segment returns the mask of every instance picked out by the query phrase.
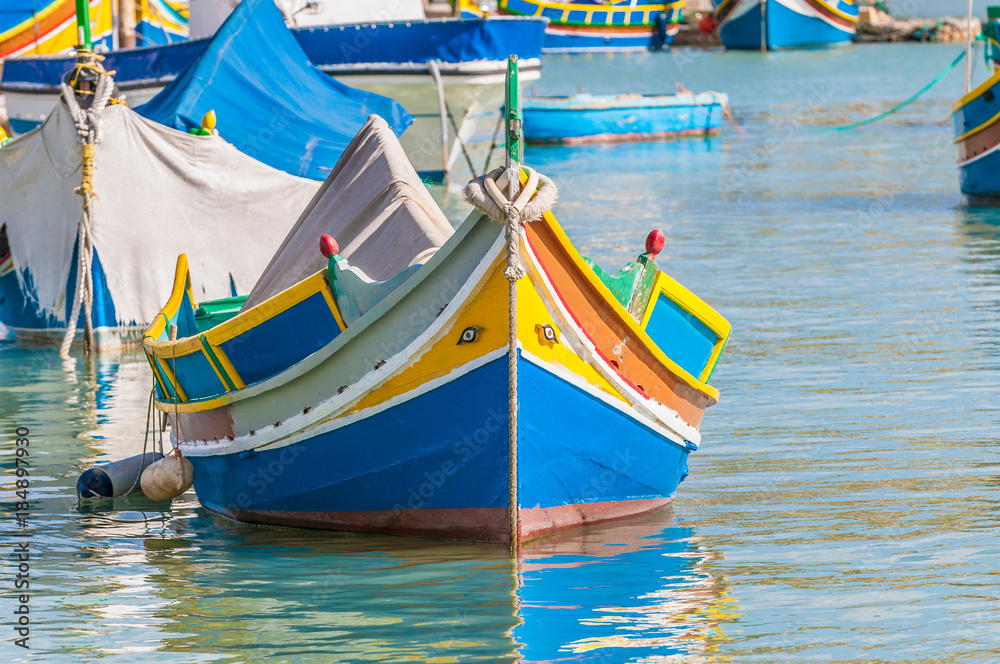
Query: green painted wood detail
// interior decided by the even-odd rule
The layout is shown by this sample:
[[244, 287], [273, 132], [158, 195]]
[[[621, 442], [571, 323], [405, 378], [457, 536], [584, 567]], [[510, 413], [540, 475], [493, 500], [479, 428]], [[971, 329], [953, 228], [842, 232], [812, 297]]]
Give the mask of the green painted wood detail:
[[616, 274], [609, 274], [590, 258], [584, 257], [585, 262], [608, 288], [621, 305], [638, 321], [640, 321], [651, 296], [657, 273], [655, 261], [646, 254], [642, 254], [636, 261], [627, 262]]
[[522, 116], [518, 85], [518, 60], [516, 55], [509, 55], [505, 88], [505, 107], [507, 126], [505, 145], [508, 159], [520, 164], [522, 155]]
[[223, 385], [226, 391], [234, 391], [236, 387], [206, 338], [203, 336], [199, 339], [209, 361], [222, 377], [223, 381]]
[[248, 296], [235, 296], [208, 301], [200, 303], [194, 312], [197, 334], [212, 328], [238, 315]]
[[82, 41], [79, 45], [80, 48], [87, 50], [93, 50], [90, 26], [89, 7], [88, 0], [76, 0], [76, 10], [78, 29], [83, 29], [78, 34]]

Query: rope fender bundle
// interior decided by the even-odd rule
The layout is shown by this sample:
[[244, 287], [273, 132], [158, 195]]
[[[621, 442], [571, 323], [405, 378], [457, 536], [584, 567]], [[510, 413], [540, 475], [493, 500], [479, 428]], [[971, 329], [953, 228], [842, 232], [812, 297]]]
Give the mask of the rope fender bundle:
[[466, 200], [478, 210], [494, 220], [505, 224], [508, 264], [504, 274], [509, 281], [516, 281], [527, 274], [519, 261], [519, 237], [521, 224], [537, 220], [554, 205], [558, 195], [557, 187], [551, 179], [527, 167], [523, 167], [528, 176], [528, 182], [512, 202], [502, 192], [520, 170], [515, 162], [509, 172], [502, 166], [469, 182], [465, 189]]

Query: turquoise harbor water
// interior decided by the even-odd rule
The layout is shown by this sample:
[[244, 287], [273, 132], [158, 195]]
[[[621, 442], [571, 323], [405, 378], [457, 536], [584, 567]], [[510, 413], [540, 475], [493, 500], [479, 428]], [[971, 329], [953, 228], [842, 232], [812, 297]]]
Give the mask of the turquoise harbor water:
[[[0, 661], [7, 662], [583, 662], [1000, 662], [1000, 458], [997, 396], [1000, 378], [1000, 211], [963, 207], [953, 166], [949, 106], [962, 87], [958, 70], [922, 100], [884, 122], [858, 131], [817, 133], [815, 129], [880, 113], [920, 88], [955, 56], [956, 46], [898, 45], [768, 55], [683, 52], [630, 57], [548, 58], [537, 93], [572, 93], [579, 82], [589, 92], [662, 92], [679, 79], [690, 89], [728, 92], [745, 136], [728, 126], [720, 139], [579, 148], [529, 148], [527, 161], [555, 179], [562, 193], [555, 213], [582, 251], [610, 269], [639, 253], [647, 230], [660, 226], [669, 238], [660, 266], [724, 313], [734, 325], [734, 337], [713, 380], [723, 397], [703, 421], [704, 440], [671, 511], [655, 517], [575, 532], [529, 545], [515, 562], [497, 547], [249, 527], [207, 514], [190, 493], [168, 506], [139, 499], [78, 506], [73, 487], [79, 472], [99, 461], [139, 453], [150, 381], [144, 360], [134, 355], [63, 364], [54, 354], [0, 342], [0, 421], [4, 498]], [[20, 536], [13, 517], [13, 430], [31, 428], [31, 651], [14, 647], [12, 542]], [[464, 209], [458, 193], [435, 192], [456, 220]]]

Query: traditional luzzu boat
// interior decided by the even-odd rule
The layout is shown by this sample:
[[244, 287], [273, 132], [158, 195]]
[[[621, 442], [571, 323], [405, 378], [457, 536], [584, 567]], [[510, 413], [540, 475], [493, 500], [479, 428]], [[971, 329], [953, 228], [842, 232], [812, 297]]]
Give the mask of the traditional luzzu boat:
[[855, 36], [859, 10], [855, 0], [715, 0], [715, 8], [712, 14], [703, 18], [699, 28], [708, 34], [717, 31], [725, 49], [767, 50], [796, 48], [815, 48], [850, 44]]
[[1000, 12], [1000, 8], [990, 7], [991, 20], [984, 24], [982, 33], [986, 44], [985, 51], [987, 66], [991, 67], [991, 75], [983, 82], [972, 90], [967, 89], [966, 94], [952, 105], [952, 117], [958, 154], [957, 167], [959, 171], [961, 192], [972, 200], [981, 202], [1000, 200], [1000, 98], [1000, 21], [992, 15]]
[[[322, 183], [278, 170], [247, 156], [227, 141], [199, 127], [205, 136], [179, 131], [144, 118], [123, 104], [114, 82], [88, 48], [80, 48], [80, 66], [42, 126], [0, 147], [0, 182], [4, 191], [0, 211], [0, 255], [4, 256], [0, 279], [0, 322], [21, 341], [61, 341], [64, 356], [78, 337], [90, 351], [110, 350], [138, 341], [158, 310], [173, 271], [175, 255], [186, 251], [199, 276], [192, 286], [205, 297], [224, 297], [254, 284], [270, 258], [274, 244], [280, 242]], [[259, 134], [275, 152], [337, 142], [337, 127], [349, 127], [343, 146], [364, 123], [375, 101], [342, 95], [339, 86], [316, 89], [312, 73], [285, 66], [271, 92], [297, 88], [301, 97], [273, 99], [266, 108], [247, 102], [246, 109], [286, 111], [295, 119], [301, 102], [317, 113], [340, 116], [323, 128], [291, 122], [278, 128], [264, 121]], [[405, 110], [383, 97], [380, 102], [396, 110], [387, 114], [405, 119]], [[296, 155], [297, 164], [315, 167], [306, 153]], [[227, 90], [236, 100], [250, 94], [245, 88]], [[323, 84], [333, 83], [317, 73]]]
[[721, 93], [685, 93], [671, 95], [598, 95], [582, 94], [566, 97], [526, 98], [523, 105], [525, 141], [529, 143], [573, 143], [606, 142], [660, 139], [687, 136], [710, 136], [719, 134], [722, 120], [729, 98]]
[[[276, 0], [296, 38], [312, 64], [350, 87], [397, 99], [414, 118], [414, 129], [401, 139], [409, 157], [426, 181], [446, 181], [451, 171], [462, 166], [462, 147], [473, 141], [483, 115], [494, 118], [502, 100], [494, 92], [502, 87], [507, 53], [517, 53], [525, 64], [522, 83], [539, 78], [546, 20], [526, 17], [426, 19], [421, 0], [324, 0], [305, 11], [299, 0]], [[202, 0], [192, 3], [190, 25], [191, 41], [158, 46], [118, 50], [106, 55], [105, 68], [116, 71], [116, 82], [134, 108], [147, 102], [184, 71], [206, 49], [210, 37], [234, 8], [229, 0]], [[5, 65], [0, 90], [5, 95], [10, 122], [16, 134], [28, 131], [42, 122], [60, 94], [59, 82], [74, 67], [74, 57], [33, 56], [9, 59]]]
[[[75, 47], [78, 41], [75, 0], [5, 0], [0, 11], [0, 60], [11, 57], [62, 53]], [[136, 39], [144, 44], [163, 44], [187, 38], [187, 3], [162, 0], [145, 0], [134, 4]], [[92, 40], [96, 47], [114, 48], [118, 17], [116, 10], [119, 0], [88, 0]]]
[[[686, 0], [667, 2], [660, 0], [580, 0], [574, 2], [553, 2], [546, 0], [500, 0], [497, 7], [501, 15], [542, 17], [550, 20], [545, 32], [544, 53], [575, 53], [605, 51], [657, 50], [669, 46], [678, 30]], [[483, 14], [475, 0], [460, 0], [462, 13], [471, 16]]]
[[663, 235], [653, 231], [643, 254], [612, 275], [578, 254], [548, 208], [555, 202], [554, 184], [543, 176], [518, 166], [521, 120], [517, 101], [516, 58], [511, 58], [508, 91], [507, 165], [471, 182], [465, 193], [476, 209], [454, 232], [420, 182], [391, 131], [376, 117], [361, 131], [287, 237], [249, 296], [197, 304], [185, 259], [179, 257], [172, 294], [143, 338], [154, 378], [155, 407], [170, 417], [174, 452], [193, 463], [195, 490], [202, 505], [215, 512], [250, 523], [509, 543], [513, 549], [534, 538], [584, 525], [659, 511], [667, 505], [687, 473], [687, 456], [698, 447], [703, 410], [717, 402], [719, 391], [708, 382], [731, 332], [726, 319], [655, 266]]

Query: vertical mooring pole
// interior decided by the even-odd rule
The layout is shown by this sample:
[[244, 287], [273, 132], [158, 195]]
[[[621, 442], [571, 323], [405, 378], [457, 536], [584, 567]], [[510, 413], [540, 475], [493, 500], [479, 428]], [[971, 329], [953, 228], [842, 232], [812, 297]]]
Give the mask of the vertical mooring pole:
[[79, 48], [89, 51], [93, 49], [90, 26], [89, 7], [88, 0], [76, 0], [76, 10], [78, 29], [78, 44]]

